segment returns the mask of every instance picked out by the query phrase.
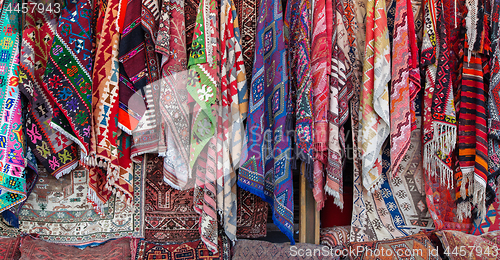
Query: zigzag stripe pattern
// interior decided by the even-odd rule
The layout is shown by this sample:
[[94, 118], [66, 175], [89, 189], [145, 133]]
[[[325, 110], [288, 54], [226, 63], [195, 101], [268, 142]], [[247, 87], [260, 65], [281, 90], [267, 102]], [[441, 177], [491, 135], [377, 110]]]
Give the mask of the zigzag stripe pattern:
[[392, 77], [390, 103], [391, 108], [390, 112], [391, 118], [390, 122], [391, 126], [390, 140], [391, 140], [390, 156], [392, 176], [396, 176], [399, 172], [398, 168], [409, 148], [411, 140], [411, 118], [409, 78], [410, 68], [410, 60], [409, 58], [410, 52], [408, 22], [408, 12], [413, 12], [407, 5], [407, 0], [396, 0], [392, 52]]

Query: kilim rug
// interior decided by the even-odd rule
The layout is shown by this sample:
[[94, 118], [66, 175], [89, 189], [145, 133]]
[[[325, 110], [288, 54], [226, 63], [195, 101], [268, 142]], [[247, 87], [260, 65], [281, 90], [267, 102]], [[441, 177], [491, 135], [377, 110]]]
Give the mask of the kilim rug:
[[104, 244], [97, 247], [89, 247], [82, 250], [77, 248], [46, 242], [42, 240], [34, 239], [31, 237], [27, 236], [22, 239], [20, 248], [21, 252], [21, 260], [42, 259], [60, 260], [75, 259], [98, 260], [104, 259], [111, 260], [125, 260], [132, 259], [132, 250], [138, 239], [124, 238], [109, 241]]
[[[25, 13], [25, 23], [21, 45], [21, 57], [19, 71], [19, 87], [21, 91], [29, 100], [28, 113], [26, 116], [26, 123], [27, 143], [40, 163], [43, 165], [48, 172], [57, 178], [68, 173], [78, 165], [78, 149], [76, 144], [61, 133], [52, 128], [50, 124], [53, 114], [57, 114], [62, 113], [49, 97], [48, 93], [43, 87], [43, 79], [50, 50], [56, 29], [57, 23], [56, 13], [46, 12], [42, 13], [35, 11]], [[53, 5], [57, 8], [53, 1], [48, 1], [45, 6]], [[29, 4], [34, 4], [38, 2], [30, 0]]]
[[332, 248], [343, 244], [350, 241], [350, 236], [349, 238], [351, 226], [336, 226], [334, 227], [322, 228], [320, 231], [320, 244], [328, 246]]
[[230, 244], [228, 239], [224, 235], [219, 240], [217, 253], [212, 253], [201, 240], [196, 240], [188, 242], [184, 242], [180, 244], [170, 243], [165, 244], [142, 241], [139, 242], [137, 248], [136, 260], [164, 259], [169, 260], [185, 260], [198, 259], [215, 260], [230, 259]]
[[[412, 133], [408, 152], [403, 158], [398, 169], [399, 171], [395, 178], [390, 171], [390, 147], [385, 147], [382, 159], [383, 171], [381, 189], [375, 192], [370, 196], [365, 189], [361, 187], [359, 178], [355, 178], [355, 184], [362, 189], [362, 197], [355, 192], [354, 201], [361, 201], [364, 208], [355, 208], [353, 212], [353, 217], [350, 241], [364, 241], [388, 239], [396, 238], [417, 233], [422, 230], [433, 229], [433, 222], [427, 209], [424, 177], [421, 151], [422, 147], [421, 138], [421, 121], [420, 106], [417, 106], [416, 115], [417, 123], [417, 127]], [[371, 232], [361, 231], [364, 230], [374, 230]], [[416, 103], [420, 104], [419, 98]]]
[[21, 254], [19, 247], [21, 241], [21, 237], [19, 235], [18, 237], [10, 238], [6, 238], [0, 239], [0, 260], [16, 260], [20, 258]]
[[247, 240], [243, 239], [237, 241], [232, 251], [233, 251], [232, 259], [236, 259], [240, 260], [244, 259], [248, 260], [259, 259], [277, 259], [281, 260], [288, 259], [339, 259], [341, 257], [331, 254], [331, 250], [327, 246], [303, 243], [298, 243], [292, 246], [288, 243], [273, 243], [265, 241], [253, 240]]
[[444, 255], [453, 260], [488, 260], [499, 259], [500, 231], [489, 232], [479, 236], [467, 234], [459, 231], [444, 230], [436, 233], [442, 243], [444, 250]]
[[0, 98], [0, 124], [2, 128], [0, 132], [0, 163], [2, 167], [0, 174], [0, 212], [10, 208], [26, 200], [27, 195], [26, 184], [26, 171], [25, 173], [26, 162], [24, 156], [25, 144], [23, 140], [22, 107], [20, 90], [18, 85], [19, 49], [21, 30], [20, 29], [21, 15], [13, 9], [7, 10], [8, 7], [19, 3], [19, 1], [13, 0], [4, 2], [5, 9], [0, 16], [0, 44], [1, 48], [0, 55], [0, 90], [2, 94]]
[[[386, 260], [409, 259], [421, 260], [442, 259], [438, 256], [438, 252], [437, 250], [427, 236], [423, 233], [391, 240], [356, 243], [347, 243], [345, 246], [352, 249], [363, 248], [363, 250], [355, 250], [350, 252], [349, 255], [350, 259], [356, 260], [367, 259], [382, 259]], [[381, 251], [385, 253], [383, 257]], [[379, 252], [377, 257], [375, 252]]]
[[21, 232], [39, 234], [41, 239], [50, 242], [54, 242], [78, 246], [85, 246], [103, 242], [110, 239], [122, 237], [143, 237], [141, 212], [140, 195], [143, 180], [141, 178], [141, 165], [135, 165], [133, 178], [134, 188], [134, 200], [132, 205], [128, 206], [114, 196], [103, 207], [102, 215], [97, 214], [91, 204], [87, 202], [88, 178], [88, 170], [81, 167], [64, 176], [57, 180], [46, 172], [43, 167], [39, 167], [39, 179], [31, 195], [20, 212]]
[[[193, 208], [193, 189], [182, 191], [176, 190], [163, 181], [163, 159], [157, 156], [149, 157], [145, 161], [145, 170], [144, 195], [142, 199], [144, 207], [144, 222], [145, 236], [146, 240], [153, 242], [181, 242], [199, 238], [199, 215]], [[258, 197], [242, 189], [238, 189], [237, 230], [237, 238], [253, 238], [262, 237], [267, 234], [267, 228], [268, 204]], [[2, 234], [0, 226], [0, 235]]]

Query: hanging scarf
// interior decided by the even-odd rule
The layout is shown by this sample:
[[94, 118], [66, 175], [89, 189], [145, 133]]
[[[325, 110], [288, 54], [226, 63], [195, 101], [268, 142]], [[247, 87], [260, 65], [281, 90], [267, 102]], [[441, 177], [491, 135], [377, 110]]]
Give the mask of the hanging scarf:
[[305, 172], [308, 182], [313, 186], [313, 124], [312, 85], [310, 66], [310, 56], [311, 52], [310, 41], [311, 28], [310, 13], [311, 5], [309, 0], [291, 0], [287, 5], [286, 18], [289, 30], [288, 55], [290, 67], [289, 66], [290, 86], [296, 89], [296, 99], [295, 128], [296, 132], [295, 137], [297, 149], [297, 158], [306, 163], [306, 168]]
[[93, 129], [91, 127], [91, 109], [92, 81], [90, 75], [93, 66], [92, 55], [91, 21], [92, 17], [90, 10], [91, 5], [90, 1], [83, 1], [76, 4], [71, 2], [60, 12], [59, 23], [53, 41], [43, 80], [50, 97], [58, 107], [54, 111], [50, 125], [69, 139], [75, 142], [80, 147], [82, 163], [89, 164], [88, 160]]
[[421, 89], [421, 77], [419, 59], [419, 49], [417, 45], [417, 38], [419, 30], [416, 29], [416, 26], [420, 24], [415, 22], [415, 19], [422, 19], [414, 16], [415, 9], [420, 10], [420, 6], [415, 6], [412, 2], [412, 0], [407, 0], [407, 10], [408, 19], [407, 17], [408, 27], [408, 37], [410, 50], [408, 59], [410, 63], [409, 80], [410, 109], [411, 115], [411, 131], [415, 130], [417, 128], [416, 121], [417, 123], [416, 114], [416, 98]]
[[335, 26], [332, 37], [332, 58], [330, 84], [330, 98], [328, 114], [329, 130], [327, 180], [325, 187], [325, 191], [334, 197], [334, 203], [341, 208], [343, 208], [343, 158], [345, 154], [345, 141], [343, 125], [347, 119], [349, 100], [352, 94], [351, 67], [347, 58], [349, 50], [346, 27], [342, 2], [335, 2], [333, 19]]
[[240, 31], [238, 25], [238, 19], [234, 3], [230, 0], [223, 0], [221, 4], [221, 26], [220, 30], [221, 48], [221, 84], [219, 100], [222, 102], [219, 108], [218, 119], [217, 142], [218, 159], [217, 170], [217, 206], [223, 220], [223, 226], [226, 234], [231, 241], [236, 241], [236, 218], [237, 210], [236, 179], [237, 181], [235, 169], [239, 167], [243, 143], [243, 116], [247, 111], [240, 111], [240, 106], [239, 93], [247, 91], [245, 70], [240, 43]]
[[293, 233], [293, 185], [290, 164], [291, 153], [290, 144], [290, 138], [286, 133], [286, 117], [290, 102], [287, 75], [288, 71], [286, 61], [286, 55], [283, 31], [283, 14], [280, 1], [264, 0], [259, 8], [259, 21], [257, 26], [256, 49], [254, 61], [250, 100], [246, 132], [247, 142], [246, 158], [241, 166], [238, 178], [238, 186], [259, 196], [272, 205], [273, 213], [273, 222], [294, 244]]
[[187, 60], [184, 19], [184, 1], [164, 1], [162, 5], [162, 12], [158, 34], [157, 38], [156, 51], [162, 54], [162, 79], [165, 83], [161, 89], [160, 102], [161, 113], [166, 125], [167, 131], [167, 151], [164, 160], [164, 181], [168, 183], [173, 187], [177, 189], [183, 189], [188, 187], [187, 182], [191, 179], [189, 165], [189, 147], [190, 143], [189, 128], [190, 126], [187, 102], [189, 94], [186, 89], [186, 76]]
[[[464, 199], [467, 195], [465, 189], [467, 184], [469, 193], [473, 192], [473, 204], [477, 206], [479, 211], [479, 218], [484, 217], [485, 207], [485, 192], [488, 173], [487, 156], [486, 102], [485, 91], [483, 83], [483, 71], [481, 58], [482, 54], [478, 54], [478, 56], [474, 55], [467, 61], [463, 61], [463, 71], [461, 91], [460, 111], [458, 131], [458, 138], [459, 160], [463, 176], [461, 186], [461, 194]], [[463, 215], [470, 217], [470, 210]]]
[[[426, 168], [426, 172], [432, 177], [436, 176], [440, 178], [442, 184], [446, 185], [450, 188], [453, 184], [452, 179], [453, 173], [450, 154], [455, 147], [456, 137], [456, 119], [451, 78], [447, 65], [449, 61], [449, 52], [445, 28], [444, 26], [435, 26], [439, 23], [442, 23], [442, 18], [437, 15], [443, 15], [439, 11], [442, 5], [434, 3], [434, 0], [428, 0], [425, 4], [426, 25], [424, 31], [422, 50], [422, 64], [425, 68], [426, 80], [424, 95], [424, 164]], [[441, 20], [436, 24], [436, 18]]]
[[[118, 196], [130, 204], [133, 196], [133, 187], [129, 180], [132, 173], [131, 161], [127, 160], [120, 167], [120, 160], [119, 141], [122, 130], [118, 128], [118, 120], [119, 103], [118, 99], [119, 89], [118, 43], [124, 16], [126, 9], [125, 1], [116, 0], [112, 0], [107, 2], [107, 7], [103, 15], [104, 17], [100, 40], [96, 50], [94, 69], [92, 77], [93, 87], [92, 98], [93, 120], [93, 125], [95, 136], [94, 144], [92, 144], [93, 154], [90, 160], [92, 167], [89, 173], [89, 199], [99, 212], [112, 194], [108, 191], [116, 192]], [[102, 174], [103, 171], [105, 175], [104, 184], [95, 182], [97, 176]]]
[[218, 95], [219, 73], [218, 69], [219, 65], [218, 26], [217, 3], [213, 0], [203, 0], [200, 5], [196, 21], [195, 34], [192, 44], [192, 51], [188, 62], [189, 70], [187, 89], [194, 102], [191, 141], [190, 166], [196, 171], [196, 178], [194, 200], [194, 209], [201, 215], [199, 228], [201, 238], [209, 250], [217, 253], [217, 240], [218, 224], [216, 211], [217, 207], [217, 118]]
[[360, 98], [361, 102], [360, 111], [362, 115], [360, 122], [361, 127], [359, 139], [361, 151], [363, 185], [370, 193], [378, 189], [381, 183], [381, 174], [382, 170], [381, 159], [381, 148], [390, 131], [389, 122], [389, 100], [388, 83], [391, 77], [390, 73], [390, 48], [384, 2], [379, 0], [369, 0], [367, 4], [366, 37], [365, 59], [363, 67], [363, 87]]
[[36, 11], [26, 13], [25, 26], [23, 32], [19, 71], [19, 87], [21, 91], [29, 100], [26, 122], [27, 143], [36, 157], [46, 169], [48, 173], [58, 178], [67, 173], [78, 166], [78, 149], [75, 143], [59, 132], [50, 127], [50, 122], [53, 114], [57, 114], [62, 113], [49, 97], [48, 93], [43, 87], [43, 79], [49, 54], [57, 24], [56, 18], [51, 12], [41, 13]]
[[391, 157], [391, 169], [393, 176], [397, 176], [399, 165], [408, 151], [411, 141], [411, 127], [410, 86], [409, 74], [410, 66], [410, 53], [408, 12], [412, 12], [408, 5], [407, 0], [396, 0], [395, 17], [395, 21], [393, 34], [392, 55], [392, 76], [390, 102], [391, 109], [390, 114], [391, 118], [390, 122], [391, 126]]
[[140, 1], [134, 1], [130, 3], [133, 10], [130, 11], [134, 19], [130, 18], [130, 23], [127, 28], [128, 36], [131, 41], [130, 45], [124, 43], [128, 48], [122, 52], [121, 60], [123, 63], [127, 74], [133, 83], [140, 76], [142, 81], [134, 83], [136, 91], [140, 91], [144, 98], [146, 109], [139, 121], [137, 126], [132, 132], [134, 142], [132, 148], [132, 161], [139, 162], [143, 159], [139, 156], [146, 153], [157, 153], [164, 156], [166, 152], [165, 130], [161, 120], [161, 115], [159, 105], [160, 85], [160, 62], [156, 53], [154, 43], [157, 37], [157, 25], [160, 15], [160, 11], [156, 0], [144, 0]]
[[124, 131], [130, 134], [136, 129], [146, 110], [146, 104], [144, 104], [143, 96], [142, 92], [144, 87], [147, 83], [147, 71], [145, 67], [145, 58], [144, 33], [142, 29], [140, 21], [141, 7], [141, 0], [133, 0], [128, 2], [127, 8], [124, 20], [124, 26], [120, 41], [119, 52], [120, 69], [119, 90], [119, 100], [120, 104], [118, 113], [118, 126]]
[[315, 3], [313, 17], [311, 61], [313, 94], [314, 108], [314, 150], [315, 154], [314, 163], [314, 172], [313, 181], [314, 179], [313, 193], [317, 206], [317, 211], [323, 208], [325, 199], [324, 194], [324, 167], [327, 163], [328, 126], [327, 113], [329, 101], [328, 85], [329, 79], [328, 74], [331, 70], [331, 37], [328, 41], [328, 35], [332, 36], [332, 27], [327, 28], [327, 16], [329, 16], [328, 20], [333, 21], [333, 17], [332, 8], [325, 9], [326, 0], [320, 0]]
[[[491, 54], [489, 62], [491, 70], [491, 75], [489, 84], [488, 103], [488, 166], [490, 175], [488, 177], [488, 182], [491, 186], [498, 185], [496, 180], [500, 172], [500, 47], [497, 41], [493, 40], [491, 43]], [[491, 39], [498, 39], [500, 35], [500, 25], [499, 16], [493, 15], [491, 17]], [[500, 1], [494, 1], [492, 9], [492, 13], [498, 13], [500, 10]]]
[[[488, 36], [489, 27], [487, 23], [487, 19], [480, 19], [478, 26], [482, 28], [477, 30], [479, 46], [474, 46], [472, 49], [475, 53], [470, 52], [471, 48], [467, 45], [472, 43], [467, 33], [466, 36], [465, 45], [467, 61], [463, 60], [462, 84], [460, 94], [460, 111], [458, 131], [459, 150], [458, 157], [463, 175], [460, 190], [460, 195], [464, 200], [468, 195], [472, 195], [472, 204], [477, 209], [476, 216], [477, 223], [480, 223], [485, 216], [487, 208], [485, 202], [488, 177], [488, 164], [486, 112], [486, 101], [485, 90], [488, 89], [488, 84], [483, 83], [486, 78], [489, 68], [483, 68], [483, 60], [487, 59], [490, 51], [490, 44]], [[459, 214], [470, 217], [470, 209], [467, 204], [467, 207], [459, 207]], [[481, 2], [478, 12], [479, 17], [484, 15], [484, 7]], [[466, 185], [469, 187], [466, 193]]]
[[0, 213], [24, 201], [27, 195], [25, 163], [24, 154], [24, 145], [22, 123], [22, 117], [21, 94], [18, 85], [19, 49], [21, 28], [19, 12], [14, 10], [15, 5], [20, 5], [19, 1], [5, 0], [3, 7], [4, 9], [0, 17], [0, 88], [3, 95], [0, 100], [1, 116], [0, 123], [2, 127], [2, 131], [0, 131], [0, 149], [2, 170], [0, 173]]

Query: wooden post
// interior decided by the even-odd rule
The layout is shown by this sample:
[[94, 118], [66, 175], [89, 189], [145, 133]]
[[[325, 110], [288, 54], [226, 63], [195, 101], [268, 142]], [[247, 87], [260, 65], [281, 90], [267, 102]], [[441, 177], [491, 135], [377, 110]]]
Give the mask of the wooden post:
[[313, 196], [312, 190], [307, 182], [307, 180], [305, 177], [305, 163], [301, 163], [300, 186], [300, 205], [299, 228], [299, 243], [308, 243], [319, 244], [320, 226], [320, 216], [319, 211], [316, 210], [316, 203]]

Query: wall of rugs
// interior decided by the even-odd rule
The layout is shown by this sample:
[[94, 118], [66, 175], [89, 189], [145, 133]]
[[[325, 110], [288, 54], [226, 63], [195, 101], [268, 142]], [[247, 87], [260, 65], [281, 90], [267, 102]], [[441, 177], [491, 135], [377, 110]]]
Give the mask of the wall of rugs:
[[[137, 238], [142, 254], [170, 243], [188, 242], [205, 252], [225, 254], [236, 239], [266, 237], [269, 211], [274, 224], [294, 245], [297, 178], [292, 177], [300, 169], [312, 191], [318, 212], [325, 207], [352, 208], [349, 238], [351, 242], [375, 241], [405, 237], [424, 231], [452, 229], [477, 234], [499, 229], [498, 175], [500, 167], [500, 50], [499, 1], [409, 0], [97, 0], [0, 0], [0, 188], [1, 236], [32, 234], [45, 241], [83, 247], [122, 237]], [[352, 205], [345, 206], [344, 179], [352, 181]]]

